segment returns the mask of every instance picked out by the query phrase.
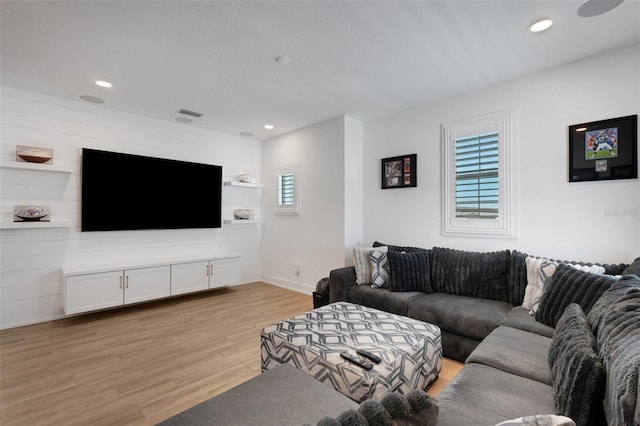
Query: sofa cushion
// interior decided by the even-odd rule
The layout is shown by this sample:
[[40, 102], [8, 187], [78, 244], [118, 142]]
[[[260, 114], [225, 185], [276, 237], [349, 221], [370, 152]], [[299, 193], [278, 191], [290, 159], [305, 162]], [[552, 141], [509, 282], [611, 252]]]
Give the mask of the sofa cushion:
[[604, 314], [597, 330], [598, 354], [604, 365], [606, 378], [604, 405], [606, 418], [609, 425], [640, 425], [640, 384], [639, 380], [640, 368], [640, 293], [633, 291], [623, 295], [616, 301], [610, 304], [610, 310]]
[[551, 386], [551, 375], [547, 359], [547, 355], [551, 344], [551, 338], [513, 328], [501, 326], [497, 328], [486, 337], [467, 359], [466, 363], [479, 363], [546, 384]]
[[502, 326], [514, 328], [548, 337], [553, 337], [555, 330], [554, 328], [537, 321], [534, 316], [530, 315], [529, 310], [517, 305], [509, 312], [507, 316], [500, 324]]
[[391, 272], [391, 278], [390, 289], [395, 292], [420, 291], [427, 293], [433, 293], [430, 285], [429, 262], [429, 258], [426, 251], [412, 252], [413, 253], [389, 251], [388, 254]]
[[477, 347], [481, 342], [482, 340], [459, 335], [441, 329], [442, 351], [443, 357], [455, 360], [464, 363], [469, 356]]
[[253, 425], [262, 424], [293, 425], [314, 424], [327, 415], [336, 416], [341, 412], [348, 409], [357, 409], [357, 403], [300, 370], [288, 364], [282, 364], [255, 377], [221, 394], [182, 412], [161, 423], [162, 426], [209, 425]]
[[567, 264], [559, 264], [550, 283], [543, 293], [539, 308], [535, 315], [536, 320], [553, 327], [555, 327], [565, 308], [572, 303], [578, 303], [587, 315], [596, 301], [617, 279], [611, 276], [595, 274], [578, 270]]
[[596, 352], [596, 342], [586, 317], [580, 305], [572, 303], [565, 310], [558, 322], [555, 333], [548, 354], [548, 360], [551, 372], [556, 413], [570, 417], [579, 425], [598, 425], [605, 424], [602, 402], [604, 379], [604, 371], [603, 366]]
[[466, 365], [438, 396], [440, 410], [438, 426], [483, 425], [493, 425], [503, 421], [523, 416], [528, 416], [546, 413], [554, 413], [554, 406], [551, 387], [543, 383], [522, 377], [480, 364], [471, 363]]
[[390, 279], [390, 267], [389, 260], [387, 255], [388, 249], [387, 247], [378, 247], [370, 250], [368, 256], [371, 268], [371, 283], [372, 287], [381, 288], [388, 288]]
[[612, 307], [615, 303], [626, 299], [629, 296], [632, 300], [640, 296], [640, 277], [633, 275], [624, 275], [607, 290], [602, 295], [595, 303], [587, 316], [592, 332], [597, 336], [599, 326], [604, 316]]
[[436, 324], [442, 329], [459, 335], [481, 340], [497, 327], [511, 309], [512, 305], [508, 303], [494, 300], [481, 299], [444, 293], [434, 293], [432, 294], [425, 294], [421, 297], [410, 299], [407, 313], [409, 317]]
[[346, 301], [353, 303], [362, 305], [392, 313], [400, 315], [407, 316], [408, 306], [408, 302], [414, 298], [424, 296], [423, 292], [392, 292], [388, 289], [378, 288], [374, 288], [370, 286], [350, 286], [346, 292]]
[[510, 302], [509, 280], [510, 254], [509, 250], [487, 253], [474, 252], [435, 247], [431, 250], [431, 285], [434, 292], [445, 293], [485, 299], [498, 300], [505, 302]]

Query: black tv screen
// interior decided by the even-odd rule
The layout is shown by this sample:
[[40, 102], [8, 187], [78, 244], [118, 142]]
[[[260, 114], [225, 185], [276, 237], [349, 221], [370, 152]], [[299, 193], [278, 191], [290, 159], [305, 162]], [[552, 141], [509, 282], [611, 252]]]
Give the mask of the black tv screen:
[[197, 228], [221, 228], [222, 166], [212, 165], [157, 158], [83, 148], [82, 155], [81, 216], [81, 232], [97, 231]]

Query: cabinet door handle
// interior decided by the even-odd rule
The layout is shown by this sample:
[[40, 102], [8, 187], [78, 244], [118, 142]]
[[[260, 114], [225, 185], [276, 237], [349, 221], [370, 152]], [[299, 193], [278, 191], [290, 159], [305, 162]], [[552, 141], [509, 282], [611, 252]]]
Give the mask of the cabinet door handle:
[[208, 278], [209, 274], [209, 265], [206, 265], [206, 275]]
[[127, 274], [126, 279], [126, 283], [125, 288], [129, 288], [129, 277]]
[[119, 288], [122, 289], [123, 287], [123, 278], [121, 275], [119, 278]]

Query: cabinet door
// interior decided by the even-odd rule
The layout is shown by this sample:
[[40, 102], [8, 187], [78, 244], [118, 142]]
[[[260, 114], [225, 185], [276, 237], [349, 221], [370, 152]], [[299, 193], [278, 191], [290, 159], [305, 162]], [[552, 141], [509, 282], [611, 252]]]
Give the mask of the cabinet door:
[[202, 261], [171, 265], [171, 295], [183, 294], [198, 291], [209, 289], [209, 278], [208, 274], [209, 268], [209, 261]]
[[170, 296], [170, 266], [165, 266], [145, 268], [126, 270], [124, 274], [125, 289], [124, 294], [124, 303], [126, 304], [166, 297]]
[[210, 288], [215, 288], [238, 283], [240, 282], [241, 276], [240, 258], [232, 258], [230, 259], [220, 259], [211, 261], [211, 271], [209, 285]]
[[64, 309], [66, 314], [71, 314], [95, 310], [122, 305], [123, 303], [123, 295], [124, 279], [122, 270], [109, 272], [69, 276], [65, 277], [64, 296]]

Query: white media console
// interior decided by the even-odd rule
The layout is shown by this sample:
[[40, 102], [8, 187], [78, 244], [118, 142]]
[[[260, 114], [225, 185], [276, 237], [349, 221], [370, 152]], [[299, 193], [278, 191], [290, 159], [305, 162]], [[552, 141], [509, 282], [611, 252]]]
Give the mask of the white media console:
[[106, 265], [67, 267], [63, 269], [64, 281], [64, 310], [66, 314], [75, 314], [158, 299], [183, 294], [217, 288], [240, 283], [241, 277], [241, 259], [239, 255], [228, 254], [226, 255], [206, 257], [154, 260], [132, 263], [123, 262]]

